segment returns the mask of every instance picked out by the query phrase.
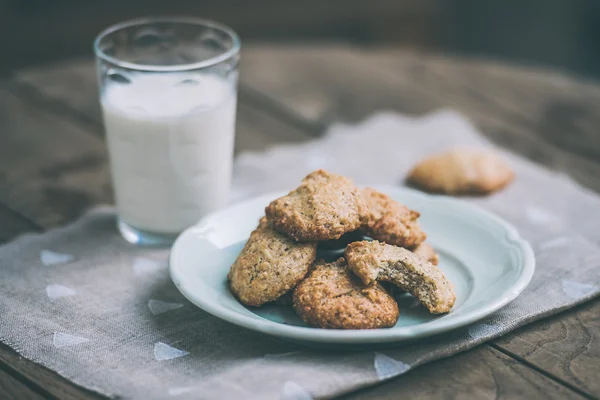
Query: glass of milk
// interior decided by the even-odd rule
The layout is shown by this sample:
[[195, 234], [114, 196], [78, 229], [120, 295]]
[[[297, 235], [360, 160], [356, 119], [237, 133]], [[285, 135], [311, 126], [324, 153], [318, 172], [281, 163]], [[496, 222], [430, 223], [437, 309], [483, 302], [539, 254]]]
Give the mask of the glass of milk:
[[194, 224], [203, 216], [226, 205], [231, 179], [233, 155], [240, 41], [235, 32], [222, 24], [193, 18], [155, 18], [130, 21], [108, 28], [95, 39], [98, 80], [117, 208], [119, 216], [118, 226], [124, 238], [130, 242], [142, 245], [169, 245], [181, 231]]

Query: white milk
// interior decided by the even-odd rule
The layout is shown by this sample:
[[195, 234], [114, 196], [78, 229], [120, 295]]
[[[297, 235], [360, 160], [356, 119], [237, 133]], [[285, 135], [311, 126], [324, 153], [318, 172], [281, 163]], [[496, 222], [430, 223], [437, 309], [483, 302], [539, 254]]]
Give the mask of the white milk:
[[205, 214], [221, 207], [226, 203], [231, 179], [236, 105], [236, 94], [234, 84], [212, 75], [202, 74], [194, 75], [157, 74], [133, 76], [131, 84], [118, 84], [108, 85], [101, 99], [107, 136], [117, 208], [121, 219], [136, 228], [156, 233], [175, 234], [195, 223]]

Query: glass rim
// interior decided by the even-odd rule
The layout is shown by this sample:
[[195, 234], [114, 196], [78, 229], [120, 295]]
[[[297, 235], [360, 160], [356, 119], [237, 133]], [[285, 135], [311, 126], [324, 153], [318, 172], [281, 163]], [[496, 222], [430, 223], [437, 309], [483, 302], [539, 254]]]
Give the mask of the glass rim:
[[[96, 37], [94, 41], [94, 52], [96, 57], [103, 60], [124, 68], [135, 70], [151, 72], [179, 72], [205, 68], [213, 66], [225, 61], [240, 53], [241, 43], [239, 37], [233, 29], [224, 24], [207, 19], [192, 17], [142, 17], [121, 22], [111, 26], [100, 32]], [[111, 56], [105, 53], [100, 47], [101, 41], [109, 35], [125, 28], [152, 24], [153, 23], [175, 23], [209, 27], [220, 30], [229, 36], [232, 40], [232, 44], [231, 48], [216, 56], [197, 62], [172, 65], [157, 65], [141, 64], [125, 61]]]

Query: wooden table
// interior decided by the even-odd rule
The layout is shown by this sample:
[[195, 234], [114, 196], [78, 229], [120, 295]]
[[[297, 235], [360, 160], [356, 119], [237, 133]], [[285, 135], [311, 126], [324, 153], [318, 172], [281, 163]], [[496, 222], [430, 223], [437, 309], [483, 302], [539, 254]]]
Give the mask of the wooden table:
[[[593, 190], [600, 191], [600, 86], [555, 72], [504, 65], [500, 63], [416, 54], [389, 49], [369, 50], [339, 46], [301, 47], [247, 46], [243, 54], [237, 129], [236, 151], [264, 149], [274, 143], [307, 141], [322, 134], [331, 121], [358, 121], [376, 110], [392, 109], [411, 114], [422, 114], [441, 107], [453, 107], [471, 118], [488, 138], [537, 162], [566, 173]], [[18, 71], [0, 85], [0, 242], [26, 232], [47, 230], [73, 220], [94, 205], [113, 201], [92, 60], [82, 60], [26, 71]], [[600, 398], [600, 299], [528, 326], [462, 354], [429, 364], [390, 382], [349, 395], [348, 399], [445, 398]], [[22, 358], [6, 346], [0, 344], [0, 398], [38, 399], [43, 398], [95, 398], [100, 397], [66, 381], [56, 374]]]

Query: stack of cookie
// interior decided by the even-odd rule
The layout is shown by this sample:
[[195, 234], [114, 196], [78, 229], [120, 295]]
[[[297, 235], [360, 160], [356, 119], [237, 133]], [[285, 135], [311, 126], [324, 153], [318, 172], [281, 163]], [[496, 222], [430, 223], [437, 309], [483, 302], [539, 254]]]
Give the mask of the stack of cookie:
[[[257, 307], [280, 299], [288, 293], [293, 293], [293, 307], [301, 318], [311, 326], [338, 329], [362, 329], [392, 327], [397, 321], [399, 313], [397, 302], [379, 282], [389, 282], [413, 295], [432, 313], [448, 313], [456, 300], [452, 285], [436, 266], [438, 258], [433, 249], [424, 242], [426, 235], [418, 224], [419, 213], [370, 188], [359, 189], [345, 177], [318, 170], [305, 177], [299, 187], [268, 205], [262, 219], [231, 268], [228, 278], [232, 292], [244, 304]], [[317, 247], [324, 242], [336, 240], [348, 233], [357, 231], [374, 241], [361, 240], [348, 244], [344, 256], [333, 262], [317, 261]]]

